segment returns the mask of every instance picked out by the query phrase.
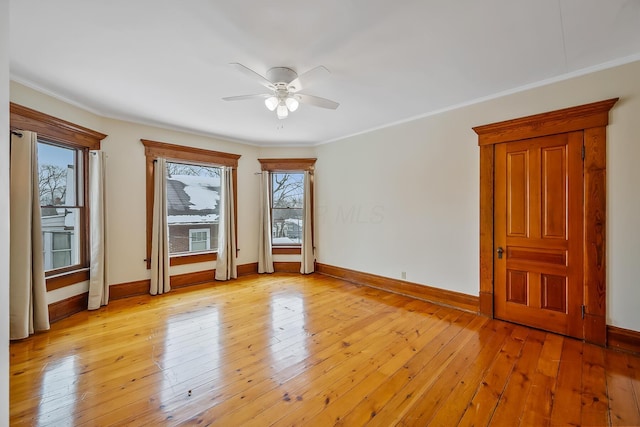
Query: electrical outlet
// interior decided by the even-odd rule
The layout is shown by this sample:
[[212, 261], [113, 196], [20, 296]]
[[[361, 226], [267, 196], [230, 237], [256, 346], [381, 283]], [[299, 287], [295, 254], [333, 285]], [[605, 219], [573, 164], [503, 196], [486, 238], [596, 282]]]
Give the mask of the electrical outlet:
[[401, 272], [401, 279], [406, 280], [406, 272], [402, 271], [404, 272]]

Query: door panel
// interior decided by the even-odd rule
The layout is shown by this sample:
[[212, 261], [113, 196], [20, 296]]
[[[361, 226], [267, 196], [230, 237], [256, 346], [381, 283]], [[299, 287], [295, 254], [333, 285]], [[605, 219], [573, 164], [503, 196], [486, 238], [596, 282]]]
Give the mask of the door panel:
[[499, 144], [495, 148], [494, 242], [495, 248], [503, 248], [502, 257], [496, 252], [494, 278], [494, 304], [496, 317], [530, 326], [581, 338], [583, 334], [581, 307], [583, 302], [582, 263], [583, 182], [582, 171], [582, 131]]
[[528, 215], [529, 211], [526, 193], [528, 171], [528, 154], [525, 150], [524, 152], [515, 152], [507, 154], [507, 161], [508, 169], [507, 176], [511, 178], [508, 183], [507, 194], [507, 203], [510, 214], [507, 218], [508, 220], [508, 235], [511, 237], [528, 237]]
[[542, 209], [543, 214], [542, 219], [543, 238], [554, 238], [567, 239], [566, 226], [566, 193], [565, 189], [566, 175], [565, 161], [567, 157], [566, 146], [562, 147], [542, 148]]

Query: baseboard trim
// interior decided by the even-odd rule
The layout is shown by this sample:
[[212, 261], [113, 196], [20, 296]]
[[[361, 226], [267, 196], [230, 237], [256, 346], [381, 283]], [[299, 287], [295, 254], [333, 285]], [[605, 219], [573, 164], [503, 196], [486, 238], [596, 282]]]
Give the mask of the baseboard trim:
[[[150, 279], [112, 285], [109, 288], [110, 300], [114, 300], [147, 294], [149, 293], [150, 283]], [[209, 270], [200, 271], [170, 276], [170, 283], [171, 287], [176, 289], [189, 286], [210, 282], [214, 282], [215, 272], [214, 268]], [[257, 263], [238, 265], [238, 276], [244, 276], [257, 273]]]
[[147, 294], [149, 293], [150, 283], [150, 279], [145, 279], [147, 280], [142, 280], [118, 284], [109, 286], [109, 300], [116, 300], [129, 297]]
[[400, 294], [414, 298], [475, 313], [479, 313], [479, 297], [413, 283], [348, 269], [319, 263], [316, 263], [316, 272], [329, 276], [334, 277], [359, 285], [363, 285], [390, 292]]
[[274, 272], [279, 273], [300, 273], [301, 266], [301, 262], [274, 262]]
[[238, 265], [237, 269], [238, 271], [238, 276], [244, 276], [258, 273], [258, 263], [256, 262], [254, 263], [245, 264], [241, 265]]
[[193, 285], [212, 282], [214, 281], [215, 273], [215, 269], [210, 269], [212, 270], [207, 270], [170, 276], [170, 284], [172, 289], [176, 289]]
[[49, 319], [50, 323], [53, 323], [80, 312], [87, 310], [88, 302], [88, 292], [79, 294], [48, 305]]
[[621, 328], [609, 325], [607, 325], [607, 346], [610, 348], [615, 348], [634, 353], [640, 353], [640, 332]]

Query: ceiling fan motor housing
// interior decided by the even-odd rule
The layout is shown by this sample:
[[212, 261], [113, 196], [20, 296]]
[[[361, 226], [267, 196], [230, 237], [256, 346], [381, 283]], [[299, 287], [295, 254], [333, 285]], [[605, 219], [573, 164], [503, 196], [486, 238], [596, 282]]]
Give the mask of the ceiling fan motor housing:
[[267, 79], [277, 86], [278, 83], [283, 83], [285, 86], [294, 80], [298, 77], [297, 73], [291, 69], [286, 67], [273, 67], [267, 71], [266, 75]]

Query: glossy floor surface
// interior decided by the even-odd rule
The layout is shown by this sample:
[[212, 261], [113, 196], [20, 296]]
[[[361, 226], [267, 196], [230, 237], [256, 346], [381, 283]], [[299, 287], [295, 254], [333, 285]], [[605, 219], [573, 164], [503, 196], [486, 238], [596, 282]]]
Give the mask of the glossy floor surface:
[[640, 358], [554, 335], [321, 276], [277, 275], [245, 277], [225, 284], [199, 285], [155, 297], [145, 296], [116, 301], [95, 312], [77, 314], [53, 325], [51, 331], [11, 344], [11, 425], [73, 426], [144, 425], [297, 426], [379, 426], [532, 425], [640, 425]]

